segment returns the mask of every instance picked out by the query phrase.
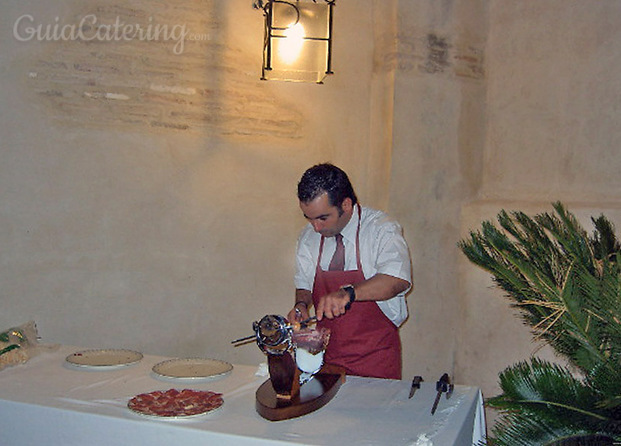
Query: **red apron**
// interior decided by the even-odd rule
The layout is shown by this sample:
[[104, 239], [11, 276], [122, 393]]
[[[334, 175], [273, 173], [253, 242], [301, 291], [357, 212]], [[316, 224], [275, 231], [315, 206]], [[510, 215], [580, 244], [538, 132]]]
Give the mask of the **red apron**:
[[[349, 375], [394, 379], [401, 379], [401, 345], [398, 329], [388, 318], [374, 301], [355, 301], [346, 313], [333, 319], [324, 318], [317, 325], [331, 330], [330, 338], [325, 355], [325, 363], [343, 366]], [[360, 283], [365, 280], [360, 259], [359, 241], [360, 223], [360, 207], [358, 206], [359, 219], [356, 240], [356, 249], [357, 269], [346, 271], [323, 271], [320, 266], [324, 242], [323, 235], [321, 240], [312, 295], [315, 308], [319, 304], [320, 297], [337, 290], [343, 285]]]

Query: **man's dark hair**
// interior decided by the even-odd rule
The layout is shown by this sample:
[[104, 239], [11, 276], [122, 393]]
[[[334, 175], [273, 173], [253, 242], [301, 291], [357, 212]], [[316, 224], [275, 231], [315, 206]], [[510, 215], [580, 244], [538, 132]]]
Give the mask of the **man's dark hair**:
[[345, 198], [350, 198], [353, 204], [357, 204], [357, 198], [352, 185], [346, 173], [338, 167], [328, 163], [322, 163], [314, 166], [308, 169], [303, 175], [298, 185], [298, 199], [303, 203], [308, 203], [324, 193], [327, 193], [332, 206], [336, 206], [340, 208]]

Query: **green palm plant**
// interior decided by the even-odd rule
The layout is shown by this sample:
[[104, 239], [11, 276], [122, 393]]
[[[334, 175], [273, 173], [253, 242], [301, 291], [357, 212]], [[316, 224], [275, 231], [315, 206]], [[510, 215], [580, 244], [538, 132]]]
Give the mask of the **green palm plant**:
[[470, 261], [491, 273], [493, 280], [508, 296], [525, 323], [530, 326], [535, 339], [549, 344], [569, 365], [562, 366], [536, 358], [507, 367], [499, 376], [502, 393], [485, 401], [488, 406], [499, 410], [500, 418], [491, 430], [489, 444], [503, 446], [525, 446], [606, 445], [621, 440], [621, 309], [621, 247], [610, 221], [603, 216], [592, 218], [594, 232], [590, 235], [559, 201], [552, 205], [557, 214], [543, 213], [531, 218], [522, 212], [500, 212], [497, 217], [499, 228], [489, 221], [483, 223], [480, 231], [473, 231], [457, 245]]

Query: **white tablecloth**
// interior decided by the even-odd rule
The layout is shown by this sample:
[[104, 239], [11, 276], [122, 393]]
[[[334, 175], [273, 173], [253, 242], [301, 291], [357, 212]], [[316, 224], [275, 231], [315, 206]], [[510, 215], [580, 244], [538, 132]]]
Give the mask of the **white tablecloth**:
[[[384, 380], [348, 376], [333, 400], [317, 411], [299, 418], [274, 422], [262, 418], [255, 410], [255, 391], [268, 378], [256, 375], [257, 367], [235, 365], [231, 375], [204, 383], [181, 384], [163, 380], [151, 372], [153, 365], [168, 358], [147, 355], [136, 365], [109, 371], [77, 370], [67, 365], [64, 358], [80, 348], [63, 346], [53, 353], [45, 353], [32, 359], [28, 363], [0, 370], [0, 442], [1, 446], [60, 445], [207, 445], [265, 445], [286, 444], [325, 445], [364, 445], [471, 446], [483, 439], [485, 428], [481, 393], [477, 387], [456, 386], [450, 400], [443, 397], [434, 416], [429, 413], [435, 396], [435, 378], [428, 377], [412, 399], [408, 399], [410, 381]], [[175, 387], [223, 392], [224, 406], [214, 413], [186, 420], [155, 420], [134, 414], [126, 406], [128, 400], [136, 394]]]

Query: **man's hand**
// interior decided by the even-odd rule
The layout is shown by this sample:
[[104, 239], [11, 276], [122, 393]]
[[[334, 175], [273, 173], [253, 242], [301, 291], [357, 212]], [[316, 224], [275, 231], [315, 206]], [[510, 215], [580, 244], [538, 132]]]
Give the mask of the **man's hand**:
[[289, 322], [297, 322], [305, 320], [310, 317], [309, 310], [312, 305], [312, 295], [311, 291], [302, 289], [296, 289], [295, 298], [295, 304], [293, 308], [288, 312], [287, 318]]
[[306, 306], [302, 304], [296, 304], [290, 311], [287, 316], [287, 320], [291, 323], [303, 321], [309, 318], [309, 314], [308, 310]]
[[332, 319], [341, 315], [347, 311], [346, 306], [350, 301], [349, 293], [343, 289], [339, 289], [322, 297], [316, 308], [317, 321], [322, 320], [324, 316], [329, 319]]

